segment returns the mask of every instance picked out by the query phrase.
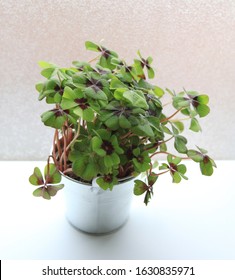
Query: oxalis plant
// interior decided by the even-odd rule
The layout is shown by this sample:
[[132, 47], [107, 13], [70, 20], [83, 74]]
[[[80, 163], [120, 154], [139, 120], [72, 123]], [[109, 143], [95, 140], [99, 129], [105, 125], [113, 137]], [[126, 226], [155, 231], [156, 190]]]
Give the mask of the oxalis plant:
[[[38, 63], [43, 68], [41, 73], [47, 80], [36, 85], [40, 101], [43, 99], [54, 107], [41, 115], [42, 122], [55, 130], [51, 154], [48, 158], [44, 173], [44, 177], [37, 166], [29, 179], [30, 183], [38, 187], [32, 194], [48, 199], [55, 195], [64, 186], [60, 184], [62, 174], [82, 182], [91, 182], [95, 177], [98, 185], [105, 190], [110, 190], [121, 180], [134, 177], [141, 173], [146, 172], [145, 180], [135, 180], [134, 195], [144, 195], [144, 203], [147, 205], [153, 193], [153, 188], [159, 176], [168, 173], [172, 177], [173, 183], [178, 183], [183, 179], [187, 180], [186, 173], [186, 167], [181, 160], [190, 159], [198, 163], [202, 174], [208, 176], [212, 175], [215, 164], [212, 158], [208, 156], [207, 151], [201, 148], [188, 149], [187, 140], [182, 134], [185, 127], [183, 122], [187, 122], [188, 128], [194, 132], [202, 131], [198, 119], [207, 116], [210, 110], [208, 106], [209, 96], [193, 91], [183, 90], [178, 93], [173, 92], [168, 89], [164, 90], [148, 81], [156, 76], [152, 65], [153, 57], [143, 58], [138, 50], [137, 57], [130, 66], [117, 53], [97, 44], [87, 41], [85, 45], [87, 50], [97, 52], [97, 56], [88, 62], [74, 61], [71, 68], [61, 68], [51, 63], [43, 62]], [[177, 155], [170, 153], [167, 146], [170, 141], [173, 141]], [[172, 105], [172, 112], [169, 116], [163, 112], [166, 105]], [[165, 154], [166, 162], [158, 164], [157, 159], [160, 154]], [[164, 105], [162, 101], [164, 96], [170, 97], [170, 102]], [[178, 114], [184, 117], [176, 119]]]

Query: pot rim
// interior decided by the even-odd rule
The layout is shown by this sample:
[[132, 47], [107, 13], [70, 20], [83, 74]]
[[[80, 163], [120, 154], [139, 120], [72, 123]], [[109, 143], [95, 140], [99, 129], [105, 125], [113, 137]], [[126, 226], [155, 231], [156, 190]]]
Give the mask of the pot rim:
[[[77, 183], [88, 186], [92, 186], [92, 184], [91, 183], [83, 182], [77, 180], [70, 177], [66, 175], [60, 171], [59, 171], [61, 175], [62, 176], [67, 179], [76, 183]], [[140, 173], [135, 176], [130, 176], [123, 178], [122, 178], [118, 180], [118, 184], [120, 184], [130, 181], [135, 178], [139, 176], [142, 173]], [[99, 177], [95, 177], [98, 178], [103, 176], [97, 176]]]

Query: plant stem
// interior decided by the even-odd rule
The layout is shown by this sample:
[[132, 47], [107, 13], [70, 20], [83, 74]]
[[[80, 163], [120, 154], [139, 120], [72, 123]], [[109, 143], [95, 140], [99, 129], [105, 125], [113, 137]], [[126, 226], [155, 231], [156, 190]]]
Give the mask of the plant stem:
[[151, 161], [150, 160], [150, 165], [149, 174], [151, 174], [152, 173], [153, 165]]
[[175, 113], [170, 116], [166, 118], [161, 120], [160, 123], [166, 122], [167, 121], [173, 117], [184, 108], [179, 108], [181, 109], [178, 109]]
[[166, 173], [170, 171], [169, 168], [168, 170], [161, 172], [155, 175], [159, 176]]
[[96, 59], [100, 58], [101, 54], [91, 60], [89, 61], [87, 62], [89, 63], [93, 63], [91, 62], [98, 60]]
[[172, 101], [170, 101], [166, 103], [161, 106], [164, 107], [168, 105], [172, 104]]
[[172, 122], [178, 122], [188, 120], [192, 118], [190, 117], [186, 117], [188, 118], [174, 119], [170, 121]]
[[76, 140], [79, 136], [80, 132], [80, 125], [81, 127], [80, 122], [79, 120], [78, 124], [78, 128], [76, 133], [73, 139], [66, 148], [66, 153], [68, 151], [71, 146]]
[[147, 149], [144, 150], [146, 151], [151, 150], [155, 148], [156, 148], [162, 144], [167, 142], [171, 140], [171, 139], [175, 137], [173, 136], [168, 139], [164, 141], [162, 141], [158, 143], [157, 143], [151, 147], [147, 148]]
[[[58, 129], [56, 129], [55, 134], [55, 141], [58, 152], [58, 159], [60, 159], [62, 154], [60, 143], [58, 132]], [[60, 161], [59, 168], [59, 170], [62, 170], [62, 166]]]
[[192, 159], [188, 157], [182, 157], [174, 155], [168, 152], [162, 151], [160, 151], [158, 152], [153, 153], [150, 157], [151, 158], [156, 155], [159, 154], [163, 154], [172, 155], [174, 157], [178, 157], [182, 159]]
[[120, 139], [122, 139], [122, 140], [127, 137], [130, 136], [135, 135], [131, 133], [133, 132], [130, 131], [129, 132], [121, 136]]
[[64, 156], [63, 155], [64, 161], [64, 166], [63, 170], [66, 170], [67, 168], [67, 155], [66, 150], [67, 146], [66, 131], [65, 127], [63, 126], [62, 130], [63, 128], [63, 133], [64, 137], [63, 135], [64, 141], [64, 149], [63, 154]]
[[58, 163], [56, 159], [56, 144], [55, 146], [56, 138], [56, 132], [55, 130], [53, 142], [53, 146], [52, 153], [55, 164], [58, 169]]
[[174, 134], [173, 136], [166, 140], [159, 143], [159, 145], [163, 144], [169, 141], [174, 138]]

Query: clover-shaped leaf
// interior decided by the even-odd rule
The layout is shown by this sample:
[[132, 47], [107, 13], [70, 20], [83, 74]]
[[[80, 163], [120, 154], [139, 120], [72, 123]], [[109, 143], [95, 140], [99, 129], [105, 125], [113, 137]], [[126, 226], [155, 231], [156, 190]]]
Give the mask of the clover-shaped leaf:
[[63, 96], [61, 104], [62, 109], [66, 110], [68, 109], [72, 109], [74, 113], [75, 114], [85, 120], [91, 122], [94, 118], [94, 112], [92, 108], [91, 108], [87, 99], [81, 89], [78, 88], [73, 90], [69, 87], [65, 87]]
[[80, 156], [73, 162], [72, 167], [74, 174], [78, 176], [86, 181], [90, 181], [95, 177], [96, 177], [99, 170], [97, 164], [94, 157], [93, 159], [90, 154], [81, 154], [80, 152]]
[[61, 175], [54, 164], [48, 164], [45, 166], [44, 171], [44, 178], [39, 168], [35, 166], [33, 174], [29, 177], [29, 181], [32, 185], [39, 186], [33, 193], [34, 196], [38, 197], [42, 197], [45, 199], [51, 199], [51, 196], [55, 196], [58, 191], [62, 189], [65, 186], [62, 184], [57, 185], [61, 180]]
[[46, 112], [45, 112], [41, 115], [41, 119], [44, 124], [44, 125], [52, 127], [57, 129], [61, 129], [65, 122], [67, 118], [67, 113], [65, 112], [61, 109], [53, 109]]
[[152, 61], [153, 61], [152, 57], [149, 57], [146, 59], [143, 58], [139, 51], [137, 53], [140, 58], [140, 61], [139, 59], [135, 59], [134, 61], [135, 63], [134, 65], [138, 76], [141, 78], [145, 79], [145, 77], [143, 69], [146, 67], [148, 75], [149, 80], [150, 79], [154, 78], [155, 73], [154, 72], [153, 68], [151, 66]]
[[207, 151], [204, 149], [197, 147], [199, 151], [195, 150], [189, 150], [188, 149], [187, 154], [191, 159], [200, 164], [200, 169], [202, 174], [206, 176], [211, 176], [213, 173], [213, 167], [217, 167], [213, 159], [211, 158], [207, 155]]
[[183, 164], [178, 164], [181, 162], [181, 158], [180, 157], [176, 157], [169, 154], [167, 157], [168, 164], [164, 163], [158, 168], [161, 170], [167, 169], [169, 170], [172, 177], [174, 183], [180, 183], [182, 178], [186, 180], [188, 179], [185, 175], [185, 174], [187, 170], [185, 165]]
[[158, 178], [157, 174], [153, 173], [151, 173], [147, 178], [148, 184], [140, 180], [135, 180], [134, 190], [134, 194], [138, 196], [139, 195], [141, 195], [145, 193], [144, 203], [145, 203], [147, 207], [147, 205], [149, 202], [153, 194], [153, 186]]
[[87, 50], [95, 51], [96, 52], [100, 52], [101, 55], [100, 56], [98, 64], [105, 68], [112, 70], [116, 68], [116, 64], [115, 66], [112, 62], [113, 57], [114, 58], [118, 58], [118, 56], [116, 52], [109, 50], [106, 48], [100, 45], [98, 45], [92, 42], [88, 41], [86, 41], [85, 44]]
[[141, 149], [137, 148], [133, 150], [133, 153], [134, 157], [132, 161], [133, 161], [133, 164], [136, 171], [140, 173], [145, 171], [149, 169], [150, 167], [150, 163], [151, 161], [149, 155], [147, 151], [141, 151], [139, 150]]
[[181, 92], [176, 95], [173, 96], [173, 106], [177, 109], [183, 108], [182, 109], [182, 113], [188, 115], [192, 115], [194, 111], [200, 116], [198, 117], [205, 117], [210, 112], [210, 108], [208, 106], [209, 98], [208, 96], [204, 94], [200, 95], [199, 93], [192, 91], [184, 91], [185, 92]]
[[101, 188], [105, 190], [109, 189], [112, 190], [114, 186], [118, 184], [118, 179], [116, 177], [117, 173], [118, 174], [117, 170], [115, 170], [111, 173], [113, 174], [105, 174], [104, 176], [100, 177], [96, 180], [96, 182]]

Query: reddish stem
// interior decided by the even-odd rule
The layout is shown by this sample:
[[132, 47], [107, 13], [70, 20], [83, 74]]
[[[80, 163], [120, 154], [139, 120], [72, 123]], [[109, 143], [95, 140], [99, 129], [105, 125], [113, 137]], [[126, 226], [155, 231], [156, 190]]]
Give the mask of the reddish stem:
[[178, 157], [182, 159], [192, 159], [188, 157], [182, 157], [174, 155], [168, 152], [160, 151], [158, 152], [156, 152], [149, 157], [151, 158], [156, 155], [159, 154], [163, 154], [172, 155], [174, 157]]
[[179, 108], [181, 109], [178, 109], [175, 113], [170, 116], [166, 118], [161, 120], [160, 123], [166, 122], [167, 121], [172, 118], [179, 112], [184, 108]]

